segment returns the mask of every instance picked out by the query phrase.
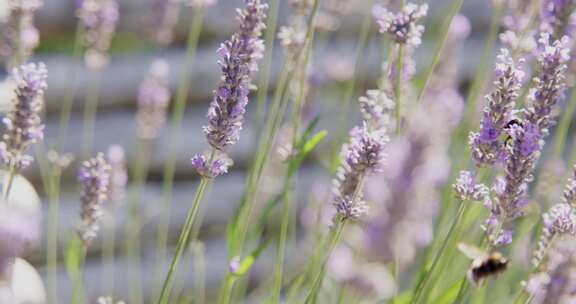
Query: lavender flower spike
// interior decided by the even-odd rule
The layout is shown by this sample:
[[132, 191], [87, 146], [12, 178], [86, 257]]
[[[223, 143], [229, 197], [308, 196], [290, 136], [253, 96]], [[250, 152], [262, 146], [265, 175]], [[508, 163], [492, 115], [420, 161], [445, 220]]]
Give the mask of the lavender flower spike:
[[100, 69], [108, 63], [108, 55], [107, 53], [116, 30], [116, 26], [119, 18], [118, 5], [115, 0], [82, 0], [78, 13], [81, 22], [84, 28], [84, 46], [86, 47], [85, 60], [88, 67], [94, 69]]
[[6, 62], [10, 68], [26, 60], [32, 55], [34, 50], [39, 44], [39, 33], [37, 29], [34, 25], [34, 13], [44, 5], [43, 0], [19, 0], [17, 1], [5, 0], [7, 6], [10, 14], [4, 23], [0, 15], [0, 61]]
[[548, 212], [543, 215], [543, 219], [544, 225], [540, 239], [538, 244], [538, 248], [534, 254], [532, 262], [535, 267], [538, 267], [544, 256], [554, 236], [558, 235], [567, 234], [576, 235], [576, 212], [571, 206], [564, 203], [560, 203], [553, 206]]
[[355, 219], [359, 218], [367, 212], [367, 206], [363, 199], [362, 186], [362, 181], [366, 174], [379, 172], [383, 164], [385, 155], [384, 151], [384, 147], [388, 141], [388, 137], [384, 133], [382, 129], [378, 129], [373, 131], [369, 130], [365, 122], [361, 127], [357, 127], [352, 130], [350, 136], [350, 142], [342, 147], [342, 155], [343, 161], [337, 172], [337, 176], [334, 181], [334, 205], [339, 215], [344, 219], [348, 218]]
[[166, 121], [166, 117], [171, 95], [169, 87], [169, 73], [170, 69], [168, 64], [165, 60], [159, 59], [152, 63], [148, 74], [140, 86], [138, 94], [138, 110], [136, 115], [138, 135], [141, 139], [151, 140], [157, 138]]
[[118, 145], [113, 145], [108, 148], [107, 155], [107, 159], [110, 165], [110, 176], [109, 199], [110, 203], [120, 203], [124, 201], [126, 197], [126, 188], [128, 181], [128, 173], [126, 167], [126, 157], [125, 153], [124, 148]]
[[494, 83], [495, 89], [491, 94], [487, 96], [488, 104], [484, 109], [479, 132], [470, 134], [470, 143], [474, 158], [478, 166], [492, 165], [499, 160], [499, 158], [503, 152], [503, 141], [501, 136], [506, 126], [513, 116], [512, 111], [515, 105], [515, 102], [519, 95], [524, 72], [518, 68], [507, 49], [501, 49], [496, 68], [496, 74], [497, 78]]
[[78, 232], [80, 237], [86, 246], [89, 246], [92, 241], [96, 238], [99, 227], [98, 222], [103, 213], [102, 209], [103, 205], [108, 199], [108, 191], [110, 180], [110, 172], [111, 168], [104, 158], [103, 154], [99, 153], [97, 156], [83, 163], [79, 170], [78, 179], [81, 185], [81, 202], [82, 210], [81, 214], [82, 224]]
[[373, 10], [373, 14], [380, 28], [380, 32], [390, 34], [396, 43], [416, 46], [420, 45], [422, 41], [421, 38], [424, 31], [424, 26], [417, 24], [418, 20], [426, 16], [428, 8], [427, 4], [419, 5], [407, 3], [401, 12], [394, 13], [389, 11], [384, 7], [380, 5], [376, 5]]
[[251, 87], [250, 80], [250, 73], [256, 70], [256, 59], [262, 57], [263, 43], [260, 37], [264, 26], [265, 12], [267, 5], [261, 4], [259, 0], [246, 0], [246, 9], [238, 11], [238, 18], [240, 22], [240, 31], [234, 34], [231, 39], [223, 43], [218, 52], [221, 57], [220, 65], [222, 72], [222, 79], [211, 103], [208, 113], [209, 124], [203, 128], [209, 143], [215, 150], [223, 150], [226, 146], [235, 144], [239, 139], [239, 134], [242, 128], [243, 118], [248, 100], [248, 95]]
[[42, 97], [47, 86], [47, 71], [45, 65], [41, 63], [39, 64], [27, 64], [13, 70], [12, 76], [16, 84], [16, 97], [14, 101], [13, 107], [7, 116], [2, 120], [7, 130], [0, 143], [0, 161], [4, 167], [13, 167], [17, 170], [28, 166], [32, 161], [32, 157], [25, 154], [29, 146], [43, 139], [44, 126], [41, 122], [40, 114], [43, 107], [43, 101]]

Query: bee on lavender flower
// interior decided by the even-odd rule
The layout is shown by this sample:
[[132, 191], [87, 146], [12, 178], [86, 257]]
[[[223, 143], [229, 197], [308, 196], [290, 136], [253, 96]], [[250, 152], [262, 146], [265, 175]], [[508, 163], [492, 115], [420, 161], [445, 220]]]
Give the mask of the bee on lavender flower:
[[500, 274], [506, 270], [509, 262], [510, 261], [499, 252], [494, 252], [488, 253], [473, 245], [462, 243], [458, 243], [458, 249], [469, 258], [473, 260], [473, 261], [467, 274], [470, 281], [476, 285], [480, 285], [486, 278]]
[[510, 134], [510, 130], [511, 130], [513, 126], [517, 126], [521, 127], [523, 126], [522, 122], [518, 119], [516, 118], [512, 118], [512, 119], [508, 121], [504, 127], [504, 129], [508, 134], [505, 139], [504, 142], [504, 146], [507, 146], [512, 137]]

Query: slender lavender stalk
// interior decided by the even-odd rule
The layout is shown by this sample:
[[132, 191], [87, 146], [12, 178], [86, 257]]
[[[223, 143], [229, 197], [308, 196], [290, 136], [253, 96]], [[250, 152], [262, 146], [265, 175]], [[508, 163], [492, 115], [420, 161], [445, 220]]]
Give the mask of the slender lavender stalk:
[[85, 58], [85, 63], [89, 68], [98, 70], [107, 65], [109, 60], [108, 51], [110, 47], [111, 41], [114, 35], [119, 16], [118, 5], [115, 0], [82, 0], [78, 12], [78, 16], [83, 27], [84, 36]]
[[27, 64], [13, 70], [12, 77], [16, 84], [15, 95], [17, 96], [13, 102], [13, 107], [3, 121], [6, 128], [6, 133], [4, 134], [0, 143], [0, 161], [2, 165], [10, 171], [7, 183], [4, 189], [4, 197], [7, 198], [10, 190], [14, 174], [21, 169], [28, 167], [34, 159], [26, 153], [29, 147], [35, 143], [43, 139], [44, 124], [42, 124], [40, 115], [43, 108], [43, 96], [44, 92], [47, 87], [47, 71], [45, 65], [41, 63], [39, 64]]
[[521, 88], [524, 72], [518, 68], [507, 49], [501, 49], [495, 72], [497, 77], [494, 83], [495, 88], [493, 92], [487, 96], [488, 104], [484, 109], [479, 132], [470, 134], [469, 139], [473, 157], [478, 167], [485, 166], [490, 166], [502, 160], [504, 145], [502, 138], [508, 123], [514, 118], [513, 110]]
[[88, 247], [97, 237], [99, 229], [99, 220], [103, 213], [103, 206], [109, 197], [110, 174], [111, 168], [109, 164], [105, 159], [103, 154], [99, 153], [96, 157], [90, 159], [84, 162], [80, 168], [77, 176], [81, 186], [81, 215], [82, 223], [78, 230], [79, 237], [83, 242], [85, 247]]
[[39, 33], [34, 24], [34, 13], [41, 8], [44, 4], [42, 0], [7, 0], [10, 12], [10, 14], [5, 22], [0, 21], [0, 62], [4, 62], [9, 67], [14, 67], [25, 62], [32, 54], [34, 50], [39, 44]]
[[419, 5], [411, 3], [405, 5], [401, 0], [400, 11], [396, 13], [391, 12], [382, 6], [376, 5], [373, 10], [374, 16], [380, 28], [380, 32], [389, 34], [397, 46], [396, 78], [393, 80], [395, 89], [396, 109], [396, 133], [400, 132], [402, 116], [401, 112], [402, 100], [402, 88], [403, 84], [405, 59], [406, 55], [411, 53], [413, 49], [420, 45], [422, 41], [422, 35], [425, 29], [423, 25], [417, 24], [418, 21], [426, 16], [428, 8], [427, 4]]
[[205, 190], [210, 180], [226, 172], [230, 163], [227, 157], [223, 151], [225, 147], [235, 144], [238, 140], [248, 100], [249, 91], [253, 87], [251, 83], [251, 75], [258, 70], [257, 60], [261, 58], [264, 50], [264, 44], [260, 38], [265, 27], [266, 10], [269, 7], [258, 0], [245, 0], [245, 9], [238, 10], [237, 17], [240, 24], [239, 30], [219, 48], [218, 53], [221, 57], [220, 65], [222, 73], [222, 79], [216, 90], [208, 112], [208, 124], [204, 128], [207, 140], [212, 149], [207, 155], [196, 154], [192, 159], [192, 165], [202, 177], [202, 179], [177, 245], [176, 251], [164, 283], [158, 303], [167, 303], [173, 283], [174, 272], [185, 247], [189, 241], [190, 232]]

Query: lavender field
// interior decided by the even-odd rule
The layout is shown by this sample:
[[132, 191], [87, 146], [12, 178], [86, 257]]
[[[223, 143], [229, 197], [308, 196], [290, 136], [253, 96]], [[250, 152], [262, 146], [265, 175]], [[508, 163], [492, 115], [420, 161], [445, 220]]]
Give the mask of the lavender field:
[[280, 303], [507, 304], [576, 304], [576, 124], [571, 123], [576, 113], [576, 0], [0, 0], [0, 300], [0, 304]]

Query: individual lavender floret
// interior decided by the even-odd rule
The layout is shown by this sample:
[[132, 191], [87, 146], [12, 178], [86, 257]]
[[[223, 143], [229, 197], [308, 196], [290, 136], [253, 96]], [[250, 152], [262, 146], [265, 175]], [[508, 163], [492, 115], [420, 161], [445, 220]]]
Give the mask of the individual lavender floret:
[[226, 146], [234, 144], [239, 140], [239, 135], [242, 128], [243, 119], [251, 86], [250, 79], [250, 74], [257, 69], [256, 62], [262, 55], [263, 43], [260, 37], [264, 26], [265, 12], [267, 5], [261, 4], [259, 0], [246, 0], [246, 9], [237, 11], [240, 22], [240, 31], [234, 34], [231, 39], [222, 44], [218, 52], [221, 58], [220, 64], [222, 72], [222, 79], [211, 103], [208, 113], [209, 124], [203, 128], [209, 143], [215, 150], [223, 150]]
[[79, 170], [78, 179], [81, 185], [81, 214], [82, 224], [78, 232], [85, 246], [89, 246], [92, 241], [97, 237], [97, 233], [99, 229], [99, 219], [103, 213], [102, 209], [104, 204], [108, 199], [111, 167], [104, 158], [103, 154], [99, 153], [97, 156], [83, 163]]
[[43, 101], [42, 97], [47, 86], [47, 71], [45, 65], [41, 63], [37, 65], [33, 64], [27, 64], [13, 70], [12, 76], [16, 86], [15, 92], [16, 96], [12, 108], [7, 116], [2, 120], [7, 130], [0, 143], [0, 160], [5, 167], [19, 169], [27, 167], [32, 161], [32, 157], [25, 154], [29, 146], [43, 139], [44, 124], [42, 124], [40, 114], [43, 107]]
[[141, 139], [151, 140], [157, 138], [166, 121], [166, 117], [171, 96], [169, 85], [169, 65], [165, 60], [157, 59], [152, 64], [146, 77], [140, 86], [138, 94], [138, 111], [136, 115], [138, 135]]
[[484, 185], [477, 182], [475, 177], [472, 172], [468, 171], [461, 171], [459, 177], [456, 182], [453, 186], [456, 193], [460, 201], [464, 202], [469, 200], [476, 201], [483, 201], [488, 198], [489, 193], [489, 189]]
[[125, 153], [124, 148], [118, 145], [113, 145], [108, 148], [106, 157], [108, 162], [110, 166], [110, 172], [109, 201], [112, 203], [118, 203], [123, 202], [126, 196], [126, 189], [128, 182], [128, 174], [126, 166], [126, 157]]
[[408, 3], [404, 7], [401, 12], [394, 13], [387, 10], [384, 6], [376, 5], [373, 10], [373, 14], [380, 28], [380, 32], [390, 34], [396, 43], [417, 46], [421, 44], [421, 38], [424, 31], [424, 26], [416, 23], [419, 19], [424, 18], [427, 14], [428, 7], [427, 4], [417, 5], [412, 3]]
[[208, 178], [214, 178], [218, 176], [222, 175], [228, 172], [228, 168], [232, 165], [232, 160], [224, 153], [219, 153], [215, 152], [213, 155], [199, 154], [194, 155], [191, 161], [193, 166], [199, 175]]
[[116, 26], [119, 18], [118, 5], [115, 0], [82, 0], [78, 13], [81, 22], [83, 27], [84, 41], [84, 45], [86, 49], [85, 56], [85, 61], [88, 67], [94, 69], [100, 69], [108, 63], [109, 59], [107, 53], [116, 30]]
[[12, 205], [5, 201], [0, 201], [0, 213], [2, 216], [0, 223], [0, 280], [5, 279], [8, 275], [15, 258], [22, 254], [40, 238], [40, 219], [38, 215], [24, 210]]
[[473, 156], [478, 166], [482, 166], [491, 165], [498, 161], [501, 155], [504, 144], [501, 137], [508, 123], [512, 118], [512, 113], [521, 88], [524, 72], [518, 68], [507, 49], [501, 49], [495, 71], [497, 79], [494, 83], [495, 89], [491, 94], [487, 96], [488, 104], [484, 109], [479, 132], [470, 134], [470, 143]]
[[357, 127], [352, 130], [350, 134], [350, 142], [342, 147], [342, 162], [337, 171], [337, 176], [334, 181], [334, 205], [339, 215], [344, 219], [348, 218], [357, 219], [367, 212], [367, 207], [363, 199], [363, 195], [362, 190], [364, 177], [368, 174], [380, 171], [384, 161], [384, 147], [389, 140], [382, 129], [369, 130], [365, 122], [361, 127]]

